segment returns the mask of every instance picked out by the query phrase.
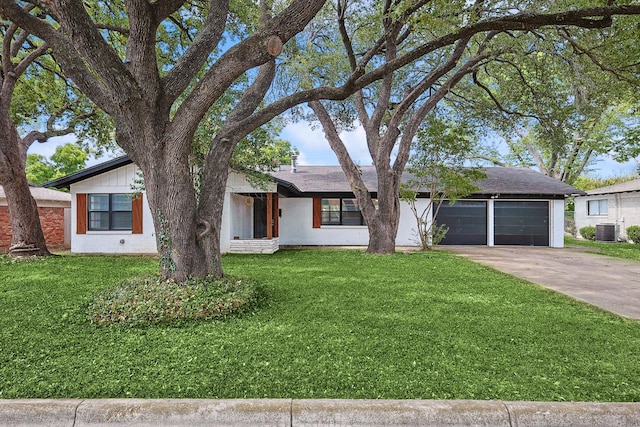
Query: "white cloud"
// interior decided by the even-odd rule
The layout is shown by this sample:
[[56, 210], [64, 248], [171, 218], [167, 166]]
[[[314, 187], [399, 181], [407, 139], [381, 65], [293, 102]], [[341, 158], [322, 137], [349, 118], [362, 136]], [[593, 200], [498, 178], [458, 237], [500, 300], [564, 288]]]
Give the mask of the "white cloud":
[[[312, 129], [308, 123], [304, 122], [299, 122], [286, 126], [280, 136], [287, 140], [296, 148], [300, 151], [299, 161], [299, 165], [339, 165], [338, 161], [325, 138], [324, 133], [321, 128]], [[360, 165], [371, 165], [372, 161], [367, 147], [364, 129], [360, 126], [354, 130], [349, 132], [341, 132], [341, 137], [354, 162]]]
[[77, 138], [72, 134], [62, 136], [50, 138], [47, 142], [43, 143], [35, 142], [29, 147], [28, 154], [38, 154], [42, 155], [46, 157], [50, 157], [55, 151], [58, 146], [62, 146], [68, 143], [75, 143]]
[[635, 173], [638, 169], [640, 159], [632, 160], [622, 163], [617, 162], [610, 157], [605, 155], [606, 156], [600, 156], [596, 159], [596, 163], [590, 167], [590, 171], [589, 175], [601, 177], [603, 178], [621, 176]]

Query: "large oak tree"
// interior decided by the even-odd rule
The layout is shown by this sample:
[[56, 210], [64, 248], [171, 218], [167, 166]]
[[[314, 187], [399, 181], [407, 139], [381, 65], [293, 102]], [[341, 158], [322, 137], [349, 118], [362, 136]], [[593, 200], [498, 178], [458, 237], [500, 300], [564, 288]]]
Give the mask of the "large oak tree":
[[[337, 2], [335, 25], [313, 29], [317, 41], [311, 45], [322, 62], [332, 63], [332, 70], [348, 69], [351, 73], [362, 66], [363, 58], [374, 58], [376, 63], [391, 64], [418, 45], [424, 46], [421, 57], [409, 66], [386, 74], [379, 84], [357, 90], [352, 98], [353, 105], [340, 107], [319, 101], [308, 103], [323, 127], [327, 139], [350, 182], [369, 231], [368, 252], [382, 254], [394, 252], [400, 213], [399, 188], [414, 138], [425, 118], [466, 76], [474, 75], [490, 66], [497, 68], [534, 52], [541, 41], [547, 44], [559, 43], [578, 44], [577, 34], [568, 29], [573, 28], [597, 31], [612, 26], [612, 15], [638, 13], [638, 6], [614, 6], [581, 10], [580, 5], [549, 8], [548, 2], [530, 2], [508, 6], [503, 2], [468, 1], [434, 2], [428, 0], [405, 2], [389, 0], [375, 3], [376, 7], [367, 9], [368, 2], [357, 0], [341, 0]], [[377, 189], [368, 188], [362, 179], [358, 166], [351, 158], [340, 136], [339, 129], [352, 116], [344, 113], [355, 109], [355, 115], [365, 131], [367, 145], [377, 173]], [[336, 60], [335, 49], [340, 49], [349, 65], [341, 67], [333, 64]], [[619, 35], [600, 31], [597, 36], [609, 43]], [[328, 32], [340, 33], [342, 46], [338, 45]], [[312, 71], [303, 84], [315, 78]], [[375, 190], [377, 206], [372, 195]]]

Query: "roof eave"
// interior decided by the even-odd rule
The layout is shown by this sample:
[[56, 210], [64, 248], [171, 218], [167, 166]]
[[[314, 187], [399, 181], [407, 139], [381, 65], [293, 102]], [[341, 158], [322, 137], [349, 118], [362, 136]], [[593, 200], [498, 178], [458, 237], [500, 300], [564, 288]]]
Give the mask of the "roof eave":
[[122, 156], [102, 163], [65, 176], [61, 178], [44, 183], [42, 186], [46, 188], [68, 188], [75, 183], [110, 171], [129, 164], [133, 163], [131, 159], [127, 156]]

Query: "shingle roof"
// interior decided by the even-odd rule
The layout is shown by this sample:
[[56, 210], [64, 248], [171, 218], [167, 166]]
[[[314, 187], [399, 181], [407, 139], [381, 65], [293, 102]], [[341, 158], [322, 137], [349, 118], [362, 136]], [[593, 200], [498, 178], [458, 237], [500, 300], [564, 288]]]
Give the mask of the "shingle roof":
[[616, 193], [631, 192], [640, 191], [640, 179], [631, 181], [625, 182], [609, 186], [599, 188], [587, 191], [586, 194], [589, 195], [607, 194]]
[[[481, 189], [475, 194], [480, 195], [549, 196], [561, 196], [576, 195], [585, 193], [569, 185], [555, 179], [548, 177], [528, 168], [489, 167], [485, 169], [487, 177], [475, 184]], [[270, 172], [280, 185], [295, 193], [352, 193], [350, 186], [340, 166], [298, 166], [296, 173], [291, 173], [290, 166], [283, 166], [280, 171]], [[68, 188], [72, 184], [131, 163], [133, 162], [126, 156], [122, 156], [44, 184], [44, 187]], [[377, 178], [374, 166], [362, 166], [361, 170], [363, 179], [370, 192], [377, 192]], [[406, 172], [403, 180], [410, 179], [410, 175]]]
[[[569, 185], [526, 168], [489, 167], [484, 169], [487, 177], [475, 184], [481, 189], [475, 194], [484, 195], [520, 195], [565, 196], [585, 193]], [[282, 184], [287, 183], [301, 193], [344, 192], [352, 192], [349, 184], [340, 166], [298, 166], [296, 173], [291, 173], [289, 166], [271, 174]], [[374, 166], [361, 167], [363, 180], [371, 192], [377, 191], [377, 180]], [[405, 174], [404, 180], [409, 179], [409, 174]]]
[[[34, 199], [38, 202], [53, 202], [68, 203], [70, 207], [71, 199], [71, 195], [60, 191], [52, 190], [40, 187], [30, 186], [30, 191]], [[0, 200], [6, 200], [6, 196], [4, 190], [2, 186], [0, 186]]]

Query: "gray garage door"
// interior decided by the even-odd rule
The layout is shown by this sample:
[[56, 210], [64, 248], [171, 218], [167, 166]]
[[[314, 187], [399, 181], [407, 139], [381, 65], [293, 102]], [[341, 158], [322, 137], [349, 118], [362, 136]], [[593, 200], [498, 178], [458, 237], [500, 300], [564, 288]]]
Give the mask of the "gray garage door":
[[494, 240], [496, 245], [549, 246], [549, 209], [548, 202], [544, 201], [496, 201], [494, 207], [495, 220], [494, 218], [495, 229]]
[[453, 204], [446, 202], [442, 205], [436, 218], [437, 224], [445, 224], [449, 229], [443, 240], [440, 244], [449, 245], [487, 245], [487, 203], [484, 201], [466, 201], [460, 200]]

